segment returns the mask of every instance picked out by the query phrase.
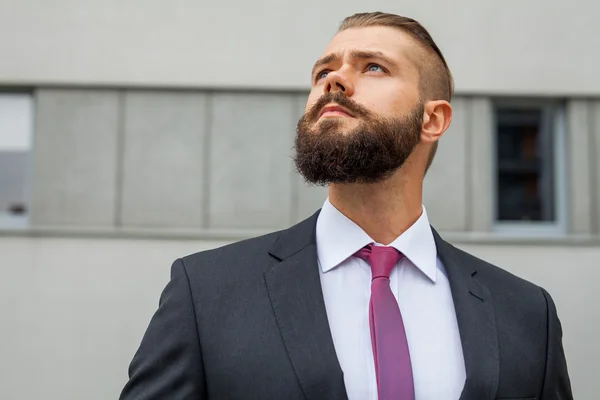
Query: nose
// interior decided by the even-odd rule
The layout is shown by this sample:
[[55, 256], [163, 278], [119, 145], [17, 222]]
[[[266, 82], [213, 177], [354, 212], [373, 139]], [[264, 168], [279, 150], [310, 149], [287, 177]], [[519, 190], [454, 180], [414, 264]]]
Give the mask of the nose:
[[352, 96], [354, 92], [354, 88], [350, 79], [339, 71], [331, 71], [327, 75], [324, 87], [324, 93], [338, 92], [342, 92], [348, 97]]

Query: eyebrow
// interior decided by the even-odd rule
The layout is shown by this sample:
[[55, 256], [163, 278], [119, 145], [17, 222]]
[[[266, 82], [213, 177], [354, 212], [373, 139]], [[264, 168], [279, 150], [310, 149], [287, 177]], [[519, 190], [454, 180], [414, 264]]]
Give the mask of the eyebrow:
[[[396, 63], [393, 61], [383, 53], [379, 51], [352, 50], [349, 56], [351, 60], [378, 59], [379, 59], [389, 64], [393, 65]], [[311, 75], [313, 78], [318, 69], [323, 66], [333, 62], [337, 61], [341, 58], [338, 53], [330, 53], [317, 61], [314, 65]]]

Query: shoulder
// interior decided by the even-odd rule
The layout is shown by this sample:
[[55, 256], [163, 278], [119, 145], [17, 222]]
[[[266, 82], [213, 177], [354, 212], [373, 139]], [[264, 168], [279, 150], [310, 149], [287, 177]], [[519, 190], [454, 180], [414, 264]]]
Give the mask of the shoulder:
[[457, 249], [452, 251], [455, 261], [469, 269], [475, 285], [481, 289], [479, 294], [484, 295], [479, 299], [491, 306], [496, 324], [498, 341], [501, 347], [511, 348], [514, 353], [529, 354], [534, 362], [530, 367], [534, 369], [538, 362], [545, 357], [549, 319], [556, 320], [556, 314], [553, 310], [552, 299], [545, 290], [536, 284], [518, 276], [462, 250]]
[[239, 241], [229, 244], [191, 254], [181, 258], [182, 262], [188, 271], [193, 271], [199, 268], [209, 268], [213, 265], [218, 265], [220, 269], [226, 266], [232, 267], [242, 264], [250, 264], [253, 260], [260, 259], [268, 259], [268, 254], [269, 250], [273, 245], [281, 233], [281, 230], [257, 237]]
[[277, 260], [269, 255], [269, 250], [278, 237], [278, 231], [269, 234], [233, 243], [181, 257], [176, 262], [181, 268], [179, 272], [187, 276], [187, 284], [198, 313], [209, 312], [218, 305], [240, 305], [264, 291], [264, 272], [273, 266]]
[[460, 264], [474, 266], [473, 278], [488, 290], [493, 301], [497, 304], [504, 304], [509, 307], [513, 307], [521, 309], [533, 309], [540, 313], [541, 309], [546, 310], [547, 306], [547, 292], [542, 288], [536, 284], [520, 277], [506, 270], [501, 267], [484, 260], [454, 246], [450, 245], [453, 249], [454, 256]]
[[261, 274], [287, 255], [315, 243], [315, 231], [316, 221], [319, 214], [318, 210], [315, 214], [291, 227], [264, 235], [240, 241], [223, 246], [185, 256], [181, 260], [189, 274], [200, 273], [208, 278], [221, 275], [244, 275], [260, 273]]
[[539, 290], [540, 288], [533, 283], [514, 274], [499, 266], [493, 264], [459, 248], [451, 245], [454, 249], [457, 256], [465, 263], [476, 265], [477, 275], [478, 279], [483, 279], [497, 284], [501, 286], [515, 286], [521, 289], [528, 290]]

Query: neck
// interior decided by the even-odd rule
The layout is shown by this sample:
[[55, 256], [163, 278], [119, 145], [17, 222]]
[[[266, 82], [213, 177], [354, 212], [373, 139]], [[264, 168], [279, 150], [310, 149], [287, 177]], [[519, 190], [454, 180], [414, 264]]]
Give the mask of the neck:
[[337, 209], [363, 229], [376, 242], [387, 245], [392, 242], [418, 220], [422, 213], [422, 179], [408, 178], [400, 169], [392, 177], [381, 182], [370, 184], [333, 184], [329, 186], [329, 200]]

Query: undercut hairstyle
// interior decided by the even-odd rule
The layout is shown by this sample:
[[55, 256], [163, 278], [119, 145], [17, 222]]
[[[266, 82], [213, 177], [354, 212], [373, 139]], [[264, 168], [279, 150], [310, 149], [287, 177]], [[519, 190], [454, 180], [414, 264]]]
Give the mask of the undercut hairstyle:
[[[417, 56], [412, 58], [419, 71], [419, 88], [422, 101], [431, 100], [442, 100], [451, 101], [454, 93], [454, 83], [452, 75], [443, 54], [429, 33], [420, 23], [413, 19], [393, 14], [377, 12], [358, 13], [344, 19], [338, 28], [338, 33], [348, 29], [365, 27], [380, 26], [395, 28], [406, 33], [415, 40], [424, 53], [424, 57]], [[435, 142], [430, 152], [426, 170], [431, 166], [439, 143]]]
[[419, 71], [419, 84], [422, 100], [445, 100], [450, 102], [454, 93], [454, 84], [451, 72], [441, 51], [429, 33], [420, 23], [413, 19], [393, 14], [378, 12], [355, 14], [344, 19], [340, 25], [338, 33], [351, 28], [356, 28], [378, 26], [390, 27], [403, 31], [413, 38], [424, 52], [425, 57], [412, 57]]

